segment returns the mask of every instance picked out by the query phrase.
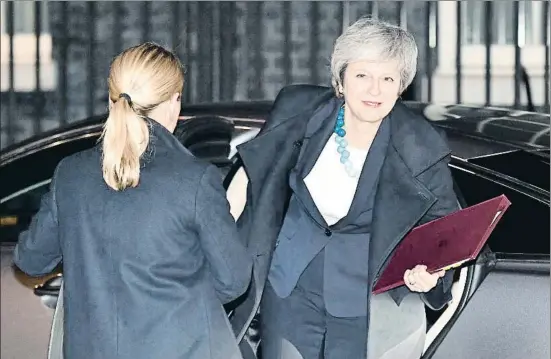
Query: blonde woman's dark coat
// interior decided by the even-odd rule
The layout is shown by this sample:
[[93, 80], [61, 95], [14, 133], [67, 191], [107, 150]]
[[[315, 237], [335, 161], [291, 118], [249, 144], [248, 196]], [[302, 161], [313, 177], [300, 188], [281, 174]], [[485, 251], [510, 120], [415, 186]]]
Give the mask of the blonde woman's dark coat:
[[15, 251], [15, 263], [29, 275], [41, 275], [49, 272], [62, 261], [64, 273], [64, 359], [224, 359], [241, 358], [222, 303], [229, 302], [244, 293], [250, 282], [252, 260], [240, 243], [234, 219], [230, 214], [220, 174], [215, 167], [197, 159], [186, 150], [169, 131], [152, 120], [151, 145], [143, 160], [139, 184], [136, 188], [116, 192], [107, 187], [102, 177], [100, 147], [85, 151], [64, 159], [57, 168], [48, 194], [44, 197], [40, 210], [27, 232], [23, 234]]

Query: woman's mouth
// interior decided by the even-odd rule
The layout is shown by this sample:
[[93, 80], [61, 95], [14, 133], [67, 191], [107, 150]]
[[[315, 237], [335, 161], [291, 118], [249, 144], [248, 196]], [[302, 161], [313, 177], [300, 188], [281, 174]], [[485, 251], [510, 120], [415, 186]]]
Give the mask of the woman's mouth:
[[369, 101], [362, 101], [363, 104], [367, 106], [372, 108], [376, 108], [380, 106], [382, 104], [381, 102]]

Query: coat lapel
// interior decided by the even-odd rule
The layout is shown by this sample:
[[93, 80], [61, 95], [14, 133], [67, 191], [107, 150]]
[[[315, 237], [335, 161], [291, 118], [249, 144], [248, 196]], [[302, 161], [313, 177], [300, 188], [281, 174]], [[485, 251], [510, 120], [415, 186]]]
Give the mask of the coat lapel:
[[378, 187], [375, 198], [372, 228], [372, 239], [370, 243], [370, 258], [369, 263], [371, 276], [378, 275], [381, 267], [399, 242], [417, 223], [436, 201], [434, 195], [413, 177], [393, 145], [389, 145], [387, 152], [387, 156], [382, 167]]
[[397, 102], [391, 114], [390, 131], [390, 141], [382, 168], [375, 196], [372, 230], [372, 240], [370, 244], [370, 257], [369, 261], [371, 284], [375, 282], [392, 252], [400, 241], [422, 218], [429, 210], [437, 200], [433, 193], [417, 179], [417, 176], [447, 154], [449, 150], [444, 143], [434, 143], [432, 152], [420, 152], [418, 143], [423, 143], [427, 135], [422, 127], [415, 124], [419, 119], [414, 118], [401, 102]]
[[362, 168], [355, 193], [347, 215], [334, 225], [335, 228], [343, 228], [350, 224], [354, 223], [358, 216], [363, 212], [373, 207], [373, 200], [386, 154], [389, 143], [390, 135], [390, 119], [385, 119], [381, 124], [374, 139]]
[[295, 167], [290, 173], [289, 178], [289, 184], [297, 198], [314, 220], [320, 225], [326, 227], [327, 224], [312, 198], [304, 180], [313, 168], [326, 144], [333, 132], [337, 112], [343, 101], [335, 98], [314, 113], [308, 122], [303, 142], [302, 150]]
[[333, 133], [338, 110], [343, 102], [342, 100], [335, 98], [325, 106], [321, 107], [320, 110], [313, 114], [312, 118], [308, 122], [304, 139], [304, 148], [296, 168], [298, 171], [301, 178], [304, 179], [311, 171], [330, 137]]

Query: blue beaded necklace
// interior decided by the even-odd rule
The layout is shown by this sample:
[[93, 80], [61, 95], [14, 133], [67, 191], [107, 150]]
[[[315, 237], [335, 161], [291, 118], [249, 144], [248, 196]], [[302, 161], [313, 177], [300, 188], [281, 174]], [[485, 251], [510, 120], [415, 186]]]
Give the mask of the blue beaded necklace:
[[344, 120], [344, 115], [345, 109], [342, 105], [338, 112], [337, 118], [334, 130], [336, 143], [338, 144], [337, 151], [340, 155], [340, 161], [344, 166], [346, 173], [351, 177], [355, 178], [359, 176], [359, 172], [355, 169], [350, 159], [350, 153], [347, 149], [348, 143], [346, 139], [345, 140], [346, 131], [343, 127], [345, 123]]

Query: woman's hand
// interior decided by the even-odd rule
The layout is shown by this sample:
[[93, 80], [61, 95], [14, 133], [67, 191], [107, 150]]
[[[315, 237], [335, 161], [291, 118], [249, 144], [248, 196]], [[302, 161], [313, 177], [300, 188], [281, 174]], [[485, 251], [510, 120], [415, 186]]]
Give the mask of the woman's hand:
[[445, 274], [445, 270], [438, 271], [432, 274], [427, 272], [427, 267], [423, 265], [418, 265], [410, 270], [406, 270], [403, 277], [405, 284], [411, 291], [416, 292], [424, 293], [429, 291], [435, 287], [439, 278], [443, 277]]

